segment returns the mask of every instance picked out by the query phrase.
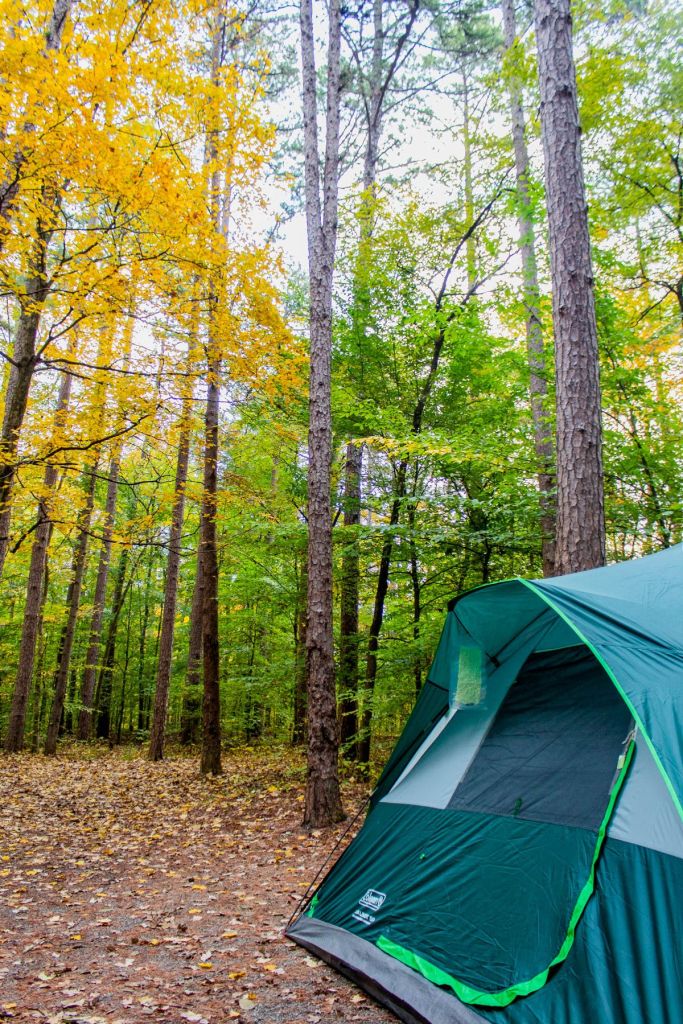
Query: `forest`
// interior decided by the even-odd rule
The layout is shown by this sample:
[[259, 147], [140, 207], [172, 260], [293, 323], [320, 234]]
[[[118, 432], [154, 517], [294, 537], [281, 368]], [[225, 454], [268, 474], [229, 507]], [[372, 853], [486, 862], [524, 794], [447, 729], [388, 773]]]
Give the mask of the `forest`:
[[[260, 744], [309, 745], [308, 823], [340, 818], [336, 759], [362, 779], [381, 765], [422, 687], [451, 596], [489, 581], [566, 572], [657, 550], [682, 540], [681, 359], [683, 203], [681, 18], [670, 0], [573, 3], [568, 41], [581, 125], [551, 119], [548, 84], [563, 62], [542, 13], [566, 5], [478, 0], [356, 0], [290, 7], [265, 0], [135, 0], [3, 0], [0, 237], [3, 426], [0, 442], [0, 731], [5, 750], [55, 753], [70, 743], [135, 744], [154, 761], [183, 747], [196, 752], [204, 775], [221, 772], [221, 751]], [[569, 331], [560, 349], [561, 313], [568, 308], [588, 342]], [[583, 296], [562, 295], [561, 274], [587, 281]]]

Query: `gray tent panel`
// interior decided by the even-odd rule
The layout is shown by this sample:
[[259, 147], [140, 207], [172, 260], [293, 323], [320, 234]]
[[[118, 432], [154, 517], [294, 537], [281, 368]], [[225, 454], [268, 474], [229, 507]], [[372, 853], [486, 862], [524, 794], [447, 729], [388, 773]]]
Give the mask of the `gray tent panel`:
[[639, 737], [636, 746], [636, 751], [628, 778], [625, 784], [608, 830], [610, 837], [683, 859], [683, 824], [659, 771], [645, 742]]
[[384, 953], [373, 944], [346, 930], [304, 915], [288, 928], [287, 935], [351, 978], [373, 997], [386, 1006], [405, 1024], [486, 1024], [481, 1016], [462, 1003], [451, 993], [434, 985], [412, 969]]

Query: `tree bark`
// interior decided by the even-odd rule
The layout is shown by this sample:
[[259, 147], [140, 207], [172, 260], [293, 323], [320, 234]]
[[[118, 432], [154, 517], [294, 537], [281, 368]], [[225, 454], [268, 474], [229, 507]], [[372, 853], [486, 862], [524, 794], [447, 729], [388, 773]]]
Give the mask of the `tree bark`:
[[341, 605], [339, 671], [340, 721], [340, 740], [344, 751], [350, 751], [357, 731], [359, 656], [359, 570], [360, 564], [357, 534], [360, 520], [362, 448], [349, 441], [346, 451], [344, 509], [344, 524], [346, 534], [342, 556], [342, 572], [340, 601]]
[[[207, 345], [207, 392], [205, 418], [204, 463], [200, 537], [203, 589], [202, 632], [203, 680], [201, 774], [219, 775], [222, 771], [221, 754], [219, 619], [218, 612], [218, 565], [216, 524], [218, 481], [218, 447], [221, 358], [216, 322], [219, 298], [217, 278], [210, 276], [208, 283], [209, 323]], [[222, 181], [217, 165], [218, 152], [216, 130], [207, 131], [206, 154], [209, 166], [213, 166], [209, 184], [209, 199], [212, 223], [217, 237], [222, 236], [224, 224], [228, 224], [228, 218], [223, 218], [221, 208]], [[222, 47], [224, 23], [223, 16], [219, 16], [213, 33], [211, 61], [211, 82], [218, 83], [223, 58]], [[225, 205], [229, 209], [229, 175], [226, 174]]]
[[368, 636], [362, 708], [359, 720], [358, 738], [356, 750], [356, 759], [362, 767], [370, 764], [372, 703], [377, 674], [379, 641], [383, 619], [386, 596], [388, 590], [390, 567], [394, 541], [392, 529], [398, 525], [401, 508], [406, 492], [406, 477], [408, 466], [407, 460], [401, 460], [397, 469], [388, 530], [385, 535], [381, 553], [373, 609], [373, 614]]
[[416, 539], [416, 507], [418, 502], [419, 470], [419, 465], [416, 461], [414, 472], [414, 484], [412, 498], [408, 507], [408, 522], [410, 534], [409, 543], [410, 559], [410, 574], [413, 597], [413, 638], [416, 648], [414, 660], [414, 671], [415, 693], [417, 698], [422, 688], [422, 659], [419, 647], [421, 624], [422, 601], [419, 560]]
[[50, 290], [46, 269], [48, 247], [52, 231], [46, 230], [38, 222], [30, 264], [30, 271], [14, 341], [13, 360], [7, 384], [3, 422], [0, 437], [0, 579], [2, 574], [9, 545], [12, 492], [16, 470], [16, 458], [20, 433], [27, 407], [30, 388], [38, 358], [36, 345], [43, 307]]
[[83, 741], [90, 740], [92, 725], [92, 706], [100, 652], [106, 593], [111, 555], [120, 465], [120, 456], [118, 452], [112, 457], [109, 468], [109, 476], [104, 518], [101, 549], [95, 588], [93, 613], [91, 621], [89, 641], [81, 687], [81, 707], [78, 720], [77, 738]]
[[115, 741], [117, 745], [121, 744], [122, 731], [127, 691], [127, 685], [130, 661], [131, 619], [132, 603], [129, 595], [128, 603], [127, 624], [125, 648], [123, 669], [122, 674], [120, 699], [117, 717]]
[[295, 652], [295, 676], [294, 687], [292, 743], [296, 745], [304, 743], [306, 738], [307, 659], [306, 654], [307, 592], [308, 588], [307, 571], [307, 547], [303, 553], [300, 572], [297, 567], [298, 581], [294, 628]]
[[328, 11], [326, 141], [321, 193], [316, 94], [316, 76], [312, 0], [300, 0], [300, 31], [303, 77], [305, 193], [310, 291], [310, 344], [308, 518], [308, 619], [307, 623], [308, 773], [303, 824], [315, 827], [327, 825], [343, 818], [338, 775], [338, 752], [339, 742], [336, 709], [333, 638], [331, 484], [331, 380], [332, 292], [338, 217], [339, 124], [340, 112], [340, 42], [341, 22], [339, 0], [330, 0]]
[[63, 627], [58, 646], [56, 666], [54, 676], [54, 692], [49, 721], [45, 739], [44, 751], [46, 755], [55, 755], [69, 677], [69, 672], [86, 562], [90, 527], [94, 505], [97, 474], [97, 461], [89, 471], [85, 504], [79, 514], [77, 524], [78, 536], [72, 562], [71, 576], [66, 595], [67, 619]]
[[198, 546], [195, 582], [190, 618], [190, 627], [188, 661], [181, 724], [180, 742], [184, 745], [196, 743], [199, 737], [201, 718], [201, 680], [204, 588], [203, 584], [201, 538], [201, 533]]
[[148, 631], [153, 558], [151, 551], [148, 558], [143, 607], [139, 635], [137, 684], [138, 688], [137, 731], [142, 732], [148, 727], [148, 704], [146, 688], [146, 671], [147, 635]]
[[202, 744], [200, 770], [202, 774], [221, 774], [221, 737], [220, 714], [218, 613], [218, 571], [216, 525], [219, 394], [218, 376], [221, 367], [217, 360], [210, 359], [205, 420], [205, 444], [203, 494], [201, 521], [201, 534], [203, 585], [202, 638], [204, 687], [202, 711]]
[[[35, 530], [32, 547], [18, 665], [5, 745], [6, 751], [20, 751], [23, 746], [27, 703], [33, 676], [36, 648], [41, 622], [48, 547], [52, 531], [51, 507], [58, 476], [58, 465], [49, 462], [45, 469], [43, 483], [43, 493], [38, 506], [38, 524]], [[70, 373], [64, 373], [62, 380], [55, 415], [55, 428], [59, 428], [69, 404], [72, 379]]]
[[[533, 426], [540, 506], [541, 549], [544, 577], [553, 576], [555, 569], [555, 535], [556, 527], [554, 449], [547, 397], [547, 376], [537, 268], [534, 227], [529, 189], [529, 160], [526, 142], [524, 114], [521, 85], [515, 75], [509, 79], [509, 93], [513, 144], [515, 160], [518, 222], [522, 266], [523, 294], [527, 315], [526, 326], [527, 360], [529, 371], [529, 395]], [[506, 54], [512, 54], [517, 35], [514, 0], [502, 0]]]
[[569, 0], [535, 0], [534, 10], [541, 100], [540, 110], [545, 166], [555, 341], [556, 389], [557, 510], [556, 573], [567, 573], [588, 569], [605, 563], [605, 535], [600, 391], [597, 335], [587, 211], [581, 153], [580, 134]]
[[188, 393], [184, 400], [180, 426], [173, 505], [169, 544], [164, 602], [161, 629], [154, 709], [150, 741], [149, 756], [152, 761], [162, 760], [171, 669], [181, 549], [182, 531], [189, 456], [191, 417], [191, 397]]
[[97, 686], [96, 709], [96, 737], [106, 739], [110, 737], [112, 688], [116, 646], [120, 614], [124, 604], [128, 587], [126, 583], [126, 573], [130, 549], [126, 548], [122, 551], [117, 568], [111, 607], [111, 614]]

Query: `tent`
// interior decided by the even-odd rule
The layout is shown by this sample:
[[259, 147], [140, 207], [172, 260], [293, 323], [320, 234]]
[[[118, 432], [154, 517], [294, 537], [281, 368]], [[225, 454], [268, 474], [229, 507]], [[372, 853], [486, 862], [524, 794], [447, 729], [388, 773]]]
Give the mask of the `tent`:
[[452, 601], [428, 680], [375, 789], [364, 825], [322, 882], [305, 910], [288, 929], [288, 936], [342, 971], [406, 1022], [436, 1024], [681, 1024], [683, 1017], [683, 544], [646, 557], [568, 576], [532, 582], [519, 578], [471, 590]]

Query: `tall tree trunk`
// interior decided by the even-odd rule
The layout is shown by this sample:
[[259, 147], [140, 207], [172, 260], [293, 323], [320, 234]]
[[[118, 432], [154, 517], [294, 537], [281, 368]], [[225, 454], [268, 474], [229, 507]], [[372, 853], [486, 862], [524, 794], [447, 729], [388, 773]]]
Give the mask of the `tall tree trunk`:
[[202, 745], [200, 769], [202, 774], [221, 774], [221, 752], [218, 615], [218, 570], [216, 528], [219, 396], [219, 381], [220, 365], [217, 360], [210, 360], [205, 421], [205, 445], [203, 495], [201, 521], [201, 533], [203, 585], [202, 640], [204, 685], [202, 711]]
[[[554, 485], [554, 448], [548, 407], [546, 367], [535, 244], [535, 236], [529, 189], [529, 158], [526, 144], [524, 114], [521, 85], [514, 74], [509, 80], [509, 92], [513, 143], [515, 159], [519, 238], [521, 252], [524, 302], [527, 314], [526, 325], [527, 359], [529, 370], [529, 394], [534, 433], [534, 443], [538, 472], [538, 482], [540, 502], [541, 550], [544, 577], [553, 576], [555, 569], [555, 543], [556, 515]], [[517, 35], [514, 0], [502, 0], [506, 55], [512, 55]]]
[[567, 573], [591, 568], [605, 563], [605, 535], [600, 391], [597, 334], [586, 200], [582, 165], [575, 68], [573, 59], [570, 0], [535, 0], [534, 7], [541, 101], [540, 111], [544, 154], [549, 233], [555, 343], [556, 385], [557, 514], [556, 573]]
[[54, 692], [44, 747], [45, 755], [55, 755], [57, 743], [67, 689], [70, 666], [86, 563], [90, 527], [94, 505], [98, 462], [87, 472], [87, 487], [85, 503], [78, 516], [77, 524], [78, 536], [72, 562], [70, 580], [66, 596], [67, 618], [63, 626], [58, 645], [56, 666], [54, 676]]
[[26, 411], [31, 383], [38, 360], [37, 341], [43, 306], [49, 293], [49, 285], [46, 269], [48, 247], [52, 231], [43, 229], [38, 223], [30, 263], [30, 274], [27, 284], [14, 340], [13, 361], [8, 379], [2, 428], [0, 435], [0, 579], [2, 574], [9, 544], [12, 492], [16, 470], [16, 459], [20, 433]]
[[149, 618], [151, 584], [152, 580], [152, 567], [153, 559], [151, 551], [148, 560], [144, 596], [139, 636], [138, 657], [138, 697], [137, 720], [137, 729], [140, 733], [146, 729], [146, 665], [147, 637]]
[[416, 508], [418, 500], [419, 472], [419, 464], [416, 460], [414, 472], [414, 484], [412, 498], [408, 507], [408, 522], [410, 534], [409, 545], [410, 574], [413, 597], [413, 638], [416, 648], [414, 660], [414, 676], [416, 697], [420, 693], [422, 686], [422, 659], [419, 647], [421, 628], [422, 599], [418, 553], [416, 539]]
[[47, 688], [45, 684], [44, 671], [47, 642], [44, 627], [44, 610], [49, 587], [49, 564], [44, 574], [43, 588], [39, 618], [39, 632], [37, 642], [38, 656], [34, 675], [35, 685], [33, 715], [31, 734], [31, 752], [35, 753], [39, 750], [41, 728], [47, 704]]
[[197, 563], [190, 619], [189, 648], [181, 722], [180, 742], [184, 745], [196, 743], [199, 738], [201, 718], [201, 681], [204, 589], [203, 583], [201, 537], [200, 535], [197, 557]]
[[314, 827], [328, 825], [343, 818], [338, 775], [338, 735], [334, 667], [332, 585], [331, 460], [331, 381], [332, 293], [338, 217], [339, 123], [340, 113], [340, 44], [341, 22], [339, 0], [329, 0], [328, 22], [326, 134], [321, 198], [320, 163], [316, 93], [316, 75], [312, 0], [300, 0], [300, 28], [303, 80], [305, 190], [310, 294], [310, 345], [308, 517], [308, 620], [307, 624], [308, 768], [304, 823]]
[[352, 536], [345, 536], [342, 558], [340, 644], [339, 665], [340, 725], [340, 740], [344, 750], [348, 752], [358, 729], [357, 713], [358, 701], [359, 646], [359, 552], [357, 535], [360, 518], [362, 448], [349, 442], [346, 451], [344, 509], [344, 527]]
[[294, 745], [304, 743], [306, 735], [307, 660], [306, 649], [307, 597], [308, 586], [307, 571], [307, 547], [302, 554], [301, 569], [297, 571], [298, 581], [294, 628], [295, 652], [295, 670], [293, 712], [293, 724], [292, 741]]
[[182, 531], [189, 456], [191, 417], [191, 395], [187, 394], [184, 400], [180, 425], [173, 506], [169, 544], [165, 591], [161, 630], [153, 719], [150, 740], [149, 758], [154, 761], [162, 759], [169, 687], [171, 672], [173, 643], [181, 549]]
[[112, 686], [119, 619], [127, 593], [126, 574], [129, 555], [129, 549], [124, 547], [117, 567], [111, 609], [111, 615], [108, 627], [103, 657], [97, 684], [96, 709], [96, 737], [109, 739], [110, 733]]
[[[209, 279], [209, 324], [207, 344], [207, 391], [205, 421], [203, 486], [200, 537], [203, 589], [202, 632], [203, 680], [201, 774], [219, 775], [221, 771], [220, 670], [218, 599], [217, 516], [219, 407], [221, 362], [220, 348], [216, 325], [216, 315], [219, 301], [218, 280], [215, 273]], [[209, 166], [213, 167], [209, 184], [209, 199], [212, 223], [217, 237], [222, 235], [224, 220], [221, 209], [222, 180], [217, 165], [217, 139], [215, 129], [207, 133], [206, 153]], [[212, 39], [211, 74], [213, 83], [218, 82], [223, 58], [222, 46], [224, 22], [222, 14], [217, 20]], [[229, 174], [225, 191], [225, 210], [229, 210]]]
[[113, 536], [120, 465], [120, 455], [118, 450], [110, 461], [108, 487], [104, 515], [101, 549], [95, 588], [93, 609], [86, 660], [81, 687], [81, 706], [78, 719], [77, 738], [84, 741], [90, 739], [92, 726], [92, 706], [100, 652], [105, 603]]
[[[42, 609], [48, 547], [52, 531], [51, 507], [58, 476], [58, 465], [49, 462], [44, 472], [43, 493], [38, 506], [38, 524], [35, 530], [32, 547], [18, 664], [5, 746], [6, 751], [19, 751], [23, 745], [26, 710], [33, 675], [36, 647], [42, 619]], [[68, 407], [72, 380], [71, 375], [67, 373], [63, 375], [55, 413], [55, 428], [59, 429]]]
[[378, 663], [379, 638], [383, 620], [386, 596], [388, 589], [391, 560], [394, 542], [394, 535], [391, 529], [398, 525], [401, 508], [406, 492], [407, 460], [401, 460], [396, 473], [392, 503], [388, 529], [384, 538], [380, 559], [371, 624], [369, 630], [363, 691], [362, 711], [360, 716], [356, 752], [356, 759], [361, 766], [368, 766], [370, 758], [372, 706]]
[[131, 622], [132, 602], [129, 595], [128, 606], [126, 637], [123, 670], [122, 675], [120, 700], [118, 709], [116, 729], [116, 744], [121, 745], [123, 721], [125, 710], [125, 704], [127, 693], [127, 687], [130, 659]]

